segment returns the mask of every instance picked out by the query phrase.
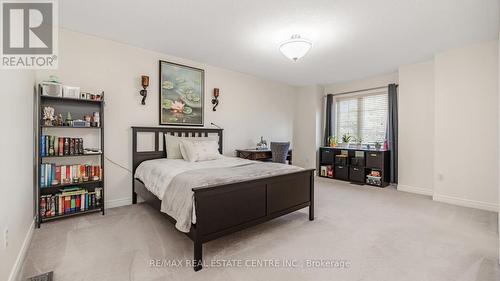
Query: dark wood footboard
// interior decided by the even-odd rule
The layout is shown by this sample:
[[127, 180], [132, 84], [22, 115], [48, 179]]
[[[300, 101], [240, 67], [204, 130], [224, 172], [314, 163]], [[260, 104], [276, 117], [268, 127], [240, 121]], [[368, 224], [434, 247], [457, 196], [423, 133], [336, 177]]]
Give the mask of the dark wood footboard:
[[237, 231], [256, 225], [309, 206], [309, 219], [314, 220], [314, 170], [305, 170], [295, 173], [248, 181], [210, 187], [194, 188], [196, 219], [196, 234], [194, 238], [195, 246], [194, 258], [198, 265], [202, 265], [202, 243], [206, 242]]
[[[262, 223], [306, 207], [309, 207], [309, 220], [314, 220], [314, 169], [306, 169], [292, 173], [227, 184], [193, 188], [196, 219], [196, 224], [192, 224], [191, 230], [187, 235], [194, 241], [194, 269], [198, 272], [202, 267], [202, 253], [203, 243]], [[157, 197], [148, 190], [140, 180], [133, 178], [133, 204], [137, 203], [137, 195], [156, 209], [160, 210], [161, 202]], [[136, 142], [136, 128], [134, 128], [134, 171], [141, 161], [158, 158], [150, 158], [151, 152], [135, 152]], [[215, 130], [213, 129], [189, 129], [190, 133], [194, 130]], [[146, 132], [157, 131], [152, 128], [146, 128]], [[156, 128], [161, 131], [167, 130], [170, 128]], [[174, 219], [164, 214], [171, 221], [175, 223]], [[222, 136], [220, 143], [222, 151]]]

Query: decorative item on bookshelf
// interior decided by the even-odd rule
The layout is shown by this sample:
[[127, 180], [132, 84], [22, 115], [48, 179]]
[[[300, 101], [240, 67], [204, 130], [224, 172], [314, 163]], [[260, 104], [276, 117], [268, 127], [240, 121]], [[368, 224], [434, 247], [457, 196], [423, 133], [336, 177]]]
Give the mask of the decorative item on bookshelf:
[[63, 97], [66, 98], [79, 99], [80, 97], [80, 89], [79, 87], [75, 87], [64, 85], [63, 86]]
[[46, 96], [58, 97], [62, 97], [63, 95], [62, 84], [55, 81], [45, 81], [40, 84], [41, 86], [41, 95]]
[[54, 118], [55, 120], [54, 115], [55, 111], [53, 107], [52, 107], [46, 106], [48, 107], [44, 107], [43, 112], [43, 117], [44, 125], [47, 126], [52, 126], [53, 124]]

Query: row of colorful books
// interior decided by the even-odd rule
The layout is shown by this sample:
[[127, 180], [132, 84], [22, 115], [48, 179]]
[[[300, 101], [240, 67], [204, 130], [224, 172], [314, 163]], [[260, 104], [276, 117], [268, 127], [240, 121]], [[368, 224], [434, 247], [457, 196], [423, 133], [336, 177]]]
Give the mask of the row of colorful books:
[[60, 137], [48, 135], [43, 135], [40, 139], [40, 156], [54, 156], [77, 155], [84, 154], [83, 138], [78, 138]]
[[101, 179], [102, 175], [102, 170], [100, 165], [81, 164], [71, 165], [58, 165], [51, 163], [45, 163], [40, 165], [40, 187], [42, 188], [64, 184], [73, 184], [90, 181], [97, 181]]
[[74, 188], [63, 190], [59, 193], [51, 195], [42, 195], [40, 199], [40, 214], [42, 218], [52, 217], [67, 214], [100, 208], [102, 204], [101, 200], [102, 196], [102, 188], [95, 188], [95, 190], [91, 192], [85, 189]]

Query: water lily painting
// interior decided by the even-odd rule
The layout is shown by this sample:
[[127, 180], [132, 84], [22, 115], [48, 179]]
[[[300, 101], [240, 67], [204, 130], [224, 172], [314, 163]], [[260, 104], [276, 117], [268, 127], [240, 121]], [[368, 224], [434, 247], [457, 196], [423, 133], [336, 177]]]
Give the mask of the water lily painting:
[[174, 125], [197, 126], [203, 126], [204, 92], [204, 70], [182, 65], [164, 61], [160, 61], [160, 125]]

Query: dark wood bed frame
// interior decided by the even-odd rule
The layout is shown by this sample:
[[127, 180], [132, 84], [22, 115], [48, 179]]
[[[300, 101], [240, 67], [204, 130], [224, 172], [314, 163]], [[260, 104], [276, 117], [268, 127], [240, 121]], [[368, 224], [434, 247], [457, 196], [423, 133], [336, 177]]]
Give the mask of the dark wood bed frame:
[[[195, 271], [202, 269], [202, 247], [203, 243], [270, 220], [309, 206], [309, 220], [314, 220], [314, 169], [307, 169], [301, 171], [287, 174], [234, 183], [202, 187], [193, 187], [196, 217], [196, 224], [192, 224], [190, 231], [187, 235], [194, 243], [194, 255], [193, 266]], [[219, 141], [219, 150], [222, 154], [223, 129], [201, 128], [157, 127], [132, 127], [133, 133], [133, 174], [141, 162], [166, 157], [165, 141], [163, 135], [168, 134], [179, 136], [199, 137], [217, 134]], [[141, 181], [133, 177], [132, 193], [133, 204], [137, 204], [137, 196], [139, 196], [156, 209], [160, 211], [161, 201], [147, 189]], [[155, 138], [154, 151], [137, 151], [138, 137], [140, 133], [153, 133]], [[171, 222], [176, 223], [173, 218], [163, 213]], [[162, 139], [162, 151], [159, 144]]]

